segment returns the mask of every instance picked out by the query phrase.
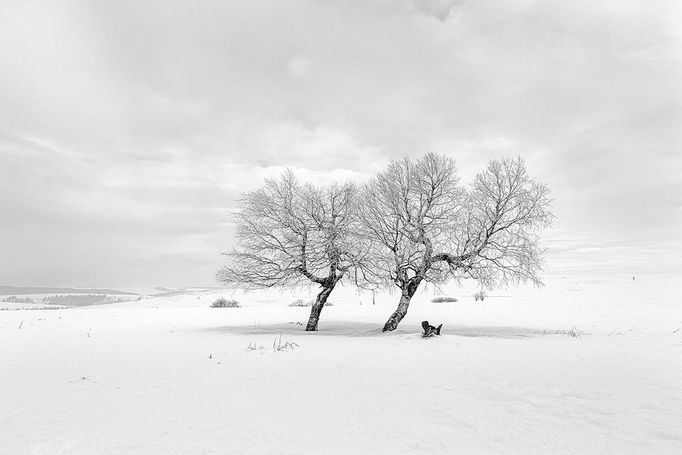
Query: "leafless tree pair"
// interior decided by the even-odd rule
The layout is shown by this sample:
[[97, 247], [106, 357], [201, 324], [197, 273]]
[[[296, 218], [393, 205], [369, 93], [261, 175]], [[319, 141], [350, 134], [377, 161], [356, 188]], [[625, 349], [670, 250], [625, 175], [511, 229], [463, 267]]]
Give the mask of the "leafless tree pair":
[[317, 330], [320, 313], [335, 285], [345, 276], [351, 276], [356, 285], [369, 288], [396, 285], [402, 293], [397, 308], [384, 325], [383, 331], [394, 331], [407, 312], [412, 298], [422, 282], [443, 283], [449, 279], [474, 278], [485, 287], [529, 281], [539, 285], [542, 256], [538, 243], [537, 231], [550, 225], [553, 218], [548, 188], [528, 176], [522, 158], [491, 161], [468, 188], [461, 185], [453, 159], [437, 154], [427, 154], [415, 161], [408, 158], [391, 162], [388, 167], [360, 188], [351, 183], [324, 186], [300, 185], [289, 170], [279, 179], [266, 181], [263, 188], [244, 195], [237, 216], [237, 247], [229, 255], [230, 261], [217, 275], [222, 283], [252, 287], [265, 287], [314, 283], [322, 286], [312, 310], [306, 330]]

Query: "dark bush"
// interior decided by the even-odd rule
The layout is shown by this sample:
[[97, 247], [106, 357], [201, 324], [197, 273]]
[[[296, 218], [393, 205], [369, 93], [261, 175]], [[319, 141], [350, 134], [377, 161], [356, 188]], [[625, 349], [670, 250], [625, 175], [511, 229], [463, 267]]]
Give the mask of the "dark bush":
[[305, 301], [302, 299], [297, 299], [288, 305], [291, 307], [307, 307], [312, 306], [313, 302], [314, 301]]
[[223, 298], [219, 298], [211, 304], [212, 309], [213, 308], [239, 308], [240, 306], [239, 302], [235, 300], [227, 300]]
[[432, 299], [432, 302], [435, 303], [456, 302], [459, 300], [457, 298], [444, 296], [440, 296]]

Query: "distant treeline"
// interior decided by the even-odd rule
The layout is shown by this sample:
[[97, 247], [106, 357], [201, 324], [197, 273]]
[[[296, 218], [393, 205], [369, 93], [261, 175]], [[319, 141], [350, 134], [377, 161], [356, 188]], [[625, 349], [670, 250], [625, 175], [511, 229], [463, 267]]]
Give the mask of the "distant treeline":
[[45, 297], [42, 299], [42, 303], [52, 305], [76, 307], [122, 302], [131, 300], [129, 297], [114, 297], [101, 294], [97, 295], [83, 295], [80, 294], [76, 295], [57, 295]]
[[42, 300], [44, 304], [76, 307], [94, 305], [104, 303], [106, 303], [107, 295], [55, 295], [53, 296], [44, 297]]
[[77, 307], [124, 302], [136, 299], [132, 296], [110, 296], [102, 294], [62, 294], [43, 297], [42, 299], [36, 299], [28, 297], [20, 297], [12, 296], [0, 297], [1, 302], [17, 303], [36, 304], [50, 305], [66, 307]]
[[131, 292], [108, 289], [87, 289], [71, 288], [49, 287], [30, 287], [12, 286], [0, 285], [0, 295], [15, 295], [38, 294], [64, 294], [68, 293], [75, 294], [94, 294], [117, 295], [138, 295]]
[[3, 301], [5, 302], [16, 303], [34, 303], [34, 299], [27, 297], [23, 298], [19, 298], [15, 296], [10, 296], [3, 298], [2, 302]]

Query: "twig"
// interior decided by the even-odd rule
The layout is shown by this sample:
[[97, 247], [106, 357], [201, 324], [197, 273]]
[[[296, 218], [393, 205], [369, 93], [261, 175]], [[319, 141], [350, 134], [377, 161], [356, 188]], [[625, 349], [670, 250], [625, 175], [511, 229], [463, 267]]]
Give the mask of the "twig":
[[249, 342], [249, 346], [248, 346], [247, 350], [253, 351], [258, 350], [263, 350], [264, 348], [263, 346], [259, 346], [256, 342]]
[[282, 344], [281, 335], [280, 333], [279, 338], [279, 342], [277, 336], [274, 338], [273, 343], [273, 350], [278, 351], [282, 351], [288, 349], [294, 349], [294, 347], [299, 347], [298, 343], [292, 342], [285, 342], [285, 344]]

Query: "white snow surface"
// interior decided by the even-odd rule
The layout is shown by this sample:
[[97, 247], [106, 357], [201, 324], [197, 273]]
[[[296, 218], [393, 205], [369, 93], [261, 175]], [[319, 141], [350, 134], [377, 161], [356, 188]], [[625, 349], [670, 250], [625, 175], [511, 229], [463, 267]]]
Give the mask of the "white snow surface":
[[[330, 298], [334, 305], [323, 310], [318, 333], [302, 332], [310, 309], [287, 306], [296, 298], [311, 299], [315, 291], [272, 290], [265, 292], [194, 290], [132, 302], [69, 309], [0, 311], [0, 454], [365, 454], [369, 453], [538, 454], [682, 454], [682, 295], [679, 275], [646, 276], [554, 277], [541, 289], [522, 287], [494, 292], [483, 302], [474, 302], [472, 287], [427, 288], [414, 298], [408, 314], [396, 332], [381, 334], [381, 327], [397, 303], [398, 295], [380, 294], [372, 306], [371, 294], [359, 294], [350, 288], [335, 289]], [[443, 323], [443, 336], [421, 339], [419, 323], [426, 319], [435, 325]], [[208, 308], [220, 296], [240, 301], [242, 308]], [[459, 298], [454, 303], [431, 303], [432, 297], [443, 294]], [[280, 341], [295, 343], [292, 349], [272, 350]]]

